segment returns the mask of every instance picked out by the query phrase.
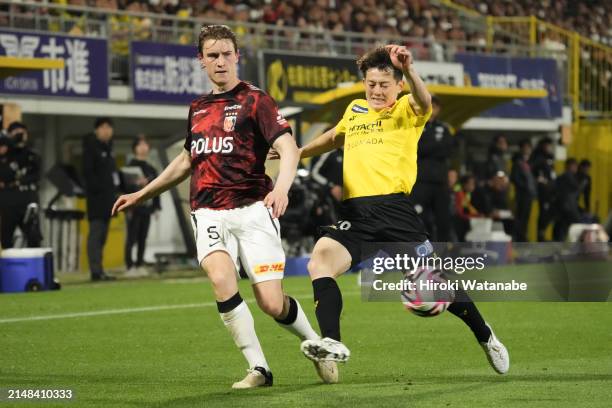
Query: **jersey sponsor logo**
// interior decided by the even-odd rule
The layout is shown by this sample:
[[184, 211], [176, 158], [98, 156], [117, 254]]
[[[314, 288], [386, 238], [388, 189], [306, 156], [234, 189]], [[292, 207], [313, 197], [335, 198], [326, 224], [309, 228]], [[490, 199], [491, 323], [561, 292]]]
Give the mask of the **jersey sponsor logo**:
[[362, 145], [371, 145], [384, 144], [384, 142], [382, 138], [378, 137], [369, 137], [367, 138], [363, 138], [356, 141], [350, 142], [346, 144], [346, 150], [353, 149]]
[[367, 107], [363, 107], [359, 105], [353, 105], [352, 109], [350, 109], [354, 112], [359, 113], [368, 113], [368, 111], [369, 111]]
[[283, 272], [285, 264], [281, 262], [280, 263], [264, 264], [259, 264], [254, 266], [253, 271], [256, 275], [261, 274], [273, 272]]
[[348, 131], [350, 132], [367, 131], [382, 127], [382, 120], [377, 120], [377, 121], [366, 124], [361, 124], [355, 125], [350, 127]]
[[225, 115], [224, 121], [223, 128], [225, 132], [230, 132], [234, 130], [237, 119], [236, 113], [231, 113], [226, 116]]
[[207, 111], [207, 109], [202, 109], [197, 111], [192, 114], [192, 117], [197, 115], [206, 113]]
[[212, 140], [209, 138], [202, 138], [196, 141], [192, 141], [191, 146], [191, 151], [192, 155], [196, 154], [197, 155], [204, 153], [204, 154], [217, 153], [227, 154], [232, 152], [234, 147], [233, 142], [233, 137], [229, 136], [228, 137], [214, 138]]
[[224, 109], [224, 111], [238, 110], [242, 107], [241, 106], [240, 104], [235, 104], [237, 105], [227, 106]]

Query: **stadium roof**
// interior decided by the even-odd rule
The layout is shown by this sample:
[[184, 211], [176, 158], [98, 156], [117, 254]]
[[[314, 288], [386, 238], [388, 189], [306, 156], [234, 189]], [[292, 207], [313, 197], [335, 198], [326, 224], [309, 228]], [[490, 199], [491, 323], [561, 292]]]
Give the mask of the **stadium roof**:
[[[445, 85], [428, 85], [428, 90], [439, 98], [443, 106], [439, 118], [456, 129], [460, 128], [465, 122], [483, 112], [496, 106], [516, 99], [533, 98], [544, 98], [549, 93], [544, 89], [530, 90], [474, 87], [470, 86], [461, 87]], [[323, 93], [313, 98], [312, 103], [320, 106], [304, 113], [308, 120], [335, 122], [342, 116], [346, 107], [353, 99], [364, 98], [364, 87], [362, 83], [356, 83], [355, 85], [334, 89]], [[404, 91], [410, 91], [406, 84]]]

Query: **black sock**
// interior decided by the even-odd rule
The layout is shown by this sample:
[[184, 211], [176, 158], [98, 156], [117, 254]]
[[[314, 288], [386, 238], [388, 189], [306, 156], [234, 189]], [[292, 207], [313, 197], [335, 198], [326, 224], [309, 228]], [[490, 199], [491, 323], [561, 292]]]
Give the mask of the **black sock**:
[[486, 326], [485, 322], [477, 308], [467, 293], [462, 289], [456, 292], [455, 301], [448, 307], [448, 311], [462, 320], [472, 331], [479, 342], [487, 342], [491, 334], [491, 330]]
[[234, 309], [239, 305], [241, 304], [243, 300], [240, 295], [237, 291], [236, 294], [226, 300], [221, 302], [217, 301], [217, 306], [219, 314], [220, 313], [227, 313]]
[[342, 309], [342, 296], [339, 288], [335, 280], [330, 277], [316, 279], [312, 281], [315, 304], [315, 311], [322, 337], [328, 337], [340, 341], [340, 316]]
[[281, 324], [285, 325], [289, 325], [293, 324], [296, 320], [297, 319], [298, 309], [296, 301], [292, 298], [292, 297], [288, 296], [287, 297], [289, 301], [289, 309], [287, 315], [284, 319], [275, 319], [275, 321]]

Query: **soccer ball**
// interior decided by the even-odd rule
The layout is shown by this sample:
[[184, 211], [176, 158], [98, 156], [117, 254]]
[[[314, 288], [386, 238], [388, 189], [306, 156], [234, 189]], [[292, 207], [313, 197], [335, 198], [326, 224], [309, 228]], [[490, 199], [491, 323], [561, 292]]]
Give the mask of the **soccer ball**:
[[427, 268], [420, 268], [413, 274], [407, 276], [405, 280], [414, 283], [414, 288], [402, 291], [401, 296], [402, 302], [408, 311], [420, 317], [433, 317], [439, 315], [445, 311], [452, 302], [454, 298], [454, 292], [451, 290], [432, 288], [433, 283], [445, 283], [446, 281], [439, 270], [434, 270]]

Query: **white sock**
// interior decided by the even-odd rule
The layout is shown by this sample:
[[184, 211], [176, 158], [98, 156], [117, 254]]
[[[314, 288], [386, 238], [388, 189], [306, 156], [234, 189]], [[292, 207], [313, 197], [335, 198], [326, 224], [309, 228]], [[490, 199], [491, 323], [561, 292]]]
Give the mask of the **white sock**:
[[220, 313], [221, 318], [232, 337], [236, 345], [242, 352], [248, 363], [250, 368], [258, 366], [262, 367], [269, 371], [269, 367], [264, 355], [262, 349], [255, 331], [254, 320], [250, 311], [246, 303], [243, 300], [240, 304], [230, 311], [225, 313]]
[[313, 329], [308, 320], [299, 302], [293, 298], [289, 297], [289, 299], [294, 301], [297, 307], [297, 313], [294, 323], [286, 324], [281, 321], [276, 320], [279, 325], [298, 337], [302, 340], [313, 340], [321, 338]]

